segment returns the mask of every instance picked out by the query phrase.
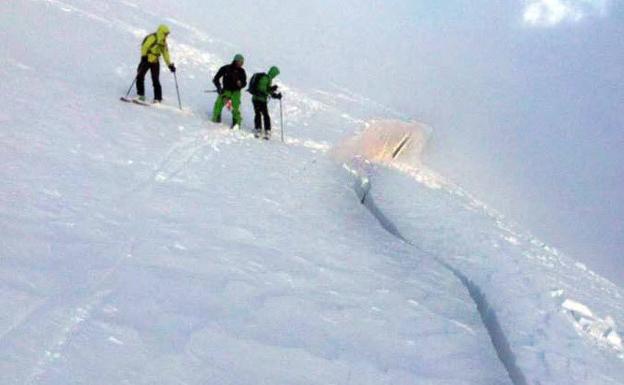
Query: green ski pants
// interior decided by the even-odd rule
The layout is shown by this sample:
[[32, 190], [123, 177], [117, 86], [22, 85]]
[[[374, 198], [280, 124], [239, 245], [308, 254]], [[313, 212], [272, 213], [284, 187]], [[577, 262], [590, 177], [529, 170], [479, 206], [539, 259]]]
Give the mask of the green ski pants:
[[226, 90], [220, 95], [217, 98], [214, 105], [212, 117], [212, 121], [215, 123], [221, 123], [221, 116], [223, 108], [226, 106], [227, 102], [231, 100], [232, 104], [232, 115], [233, 119], [232, 126], [238, 125], [240, 126], [242, 122], [242, 118], [240, 110], [241, 102], [241, 91], [230, 91]]

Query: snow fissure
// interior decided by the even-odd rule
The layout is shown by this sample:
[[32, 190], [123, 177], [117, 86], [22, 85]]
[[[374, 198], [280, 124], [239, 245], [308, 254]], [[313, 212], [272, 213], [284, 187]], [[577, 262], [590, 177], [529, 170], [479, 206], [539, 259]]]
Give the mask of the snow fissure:
[[[526, 378], [516, 363], [516, 358], [510, 346], [508, 339], [501, 326], [495, 311], [493, 310], [481, 288], [460, 271], [442, 260], [438, 257], [420, 249], [423, 253], [428, 254], [438, 263], [455, 276], [467, 290], [470, 297], [475, 304], [483, 325], [489, 336], [493, 347], [499, 360], [504, 367], [514, 385], [528, 385]], [[403, 236], [396, 225], [391, 221], [375, 203], [370, 191], [372, 187], [370, 180], [354, 173], [357, 177], [354, 185], [354, 189], [360, 201], [377, 220], [384, 229], [397, 238], [413, 247], [419, 247]]]
[[497, 355], [507, 372], [514, 385], [528, 385], [527, 381], [521, 370], [516, 363], [516, 358], [511, 348], [508, 340], [498, 320], [496, 313], [489, 304], [487, 298], [479, 286], [455, 268], [441, 261], [438, 261], [443, 265], [457, 277], [468, 291], [472, 299], [476, 305], [483, 324], [487, 331]]
[[355, 182], [354, 189], [359, 198], [361, 203], [368, 209], [379, 222], [384, 229], [395, 237], [408, 244], [412, 244], [405, 238], [391, 220], [385, 216], [375, 203], [372, 196], [369, 193], [371, 186], [369, 180], [363, 178]]

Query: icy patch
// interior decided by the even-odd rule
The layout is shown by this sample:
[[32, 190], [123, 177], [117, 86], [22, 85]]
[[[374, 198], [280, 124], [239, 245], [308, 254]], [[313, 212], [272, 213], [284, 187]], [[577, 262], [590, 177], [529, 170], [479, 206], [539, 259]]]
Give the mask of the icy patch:
[[168, 178], [167, 177], [165, 174], [158, 172], [160, 173], [157, 173], [154, 179], [156, 182], [160, 182], [161, 183], [167, 181]]
[[19, 69], [21, 70], [28, 71], [32, 71], [33, 69], [32, 67], [25, 64], [19, 61], [12, 59], [8, 58], [10, 59], [7, 60], [9, 64], [13, 65]]
[[520, 244], [519, 240], [515, 237], [511, 236], [504, 236], [503, 238], [508, 242], [513, 245], [520, 245]]
[[448, 181], [432, 170], [424, 166], [417, 168], [400, 164], [391, 164], [390, 167], [399, 171], [411, 177], [418, 182], [431, 189], [437, 190], [449, 185]]
[[578, 262], [576, 262], [575, 265], [579, 270], [586, 271], [587, 269], [586, 265], [582, 263]]
[[301, 146], [312, 150], [316, 150], [322, 152], [328, 152], [331, 146], [326, 142], [321, 141], [321, 142], [308, 139], [288, 138], [285, 140], [287, 144]]
[[108, 341], [116, 345], [124, 345], [124, 343], [120, 340], [114, 337], [115, 336], [110, 336], [108, 339]]
[[578, 332], [601, 346], [606, 346], [619, 352], [621, 358], [623, 358], [624, 348], [621, 337], [616, 330], [616, 324], [612, 317], [608, 316], [602, 319], [597, 316], [584, 304], [568, 299], [561, 304], [563, 310], [572, 317], [574, 326]]
[[138, 9], [139, 7], [138, 5], [129, 1], [121, 0], [120, 3], [127, 6], [131, 8]]

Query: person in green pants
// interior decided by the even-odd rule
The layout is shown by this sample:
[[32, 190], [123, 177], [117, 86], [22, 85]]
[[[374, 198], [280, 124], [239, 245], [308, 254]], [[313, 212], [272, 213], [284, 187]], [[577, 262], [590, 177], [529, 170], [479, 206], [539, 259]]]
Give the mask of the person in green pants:
[[213, 109], [212, 120], [215, 123], [220, 123], [223, 109], [230, 101], [233, 119], [231, 129], [240, 128], [242, 121], [240, 109], [241, 101], [241, 91], [247, 84], [247, 75], [243, 68], [244, 62], [244, 58], [241, 54], [237, 54], [234, 58], [231, 64], [221, 67], [213, 79], [213, 82], [216, 87], [218, 95]]

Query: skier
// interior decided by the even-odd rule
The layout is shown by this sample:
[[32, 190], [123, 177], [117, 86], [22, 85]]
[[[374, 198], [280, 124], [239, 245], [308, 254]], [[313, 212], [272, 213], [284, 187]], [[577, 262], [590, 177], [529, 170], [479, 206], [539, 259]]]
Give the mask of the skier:
[[253, 75], [250, 82], [249, 92], [253, 95], [252, 99], [255, 115], [254, 123], [255, 127], [255, 136], [260, 137], [262, 127], [262, 123], [264, 123], [264, 139], [269, 139], [271, 131], [271, 120], [268, 109], [268, 100], [269, 96], [275, 99], [282, 99], [282, 94], [277, 92], [278, 86], [271, 83], [280, 73], [279, 69], [275, 65], [269, 69], [268, 73], [258, 73]]
[[137, 88], [137, 101], [145, 103], [145, 87], [144, 82], [146, 73], [150, 70], [154, 92], [154, 98], [153, 103], [160, 103], [162, 100], [162, 88], [159, 80], [160, 66], [159, 58], [162, 55], [166, 64], [171, 72], [175, 73], [176, 69], [175, 64], [171, 62], [167, 44], [167, 37], [170, 31], [166, 25], [160, 25], [155, 33], [149, 34], [143, 41], [141, 48], [141, 60], [137, 70], [136, 84]]
[[213, 108], [212, 121], [215, 123], [220, 123], [222, 110], [226, 104], [231, 107], [233, 119], [231, 129], [240, 128], [242, 120], [240, 109], [241, 101], [241, 91], [247, 84], [247, 78], [245, 70], [243, 69], [244, 61], [244, 57], [240, 54], [236, 54], [232, 63], [221, 67], [213, 79], [213, 82], [216, 87], [218, 95]]

